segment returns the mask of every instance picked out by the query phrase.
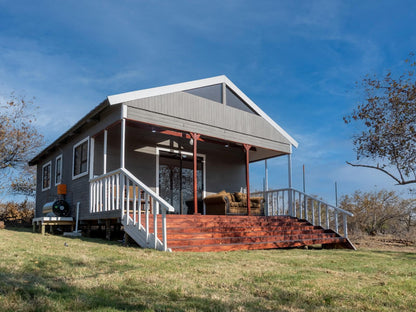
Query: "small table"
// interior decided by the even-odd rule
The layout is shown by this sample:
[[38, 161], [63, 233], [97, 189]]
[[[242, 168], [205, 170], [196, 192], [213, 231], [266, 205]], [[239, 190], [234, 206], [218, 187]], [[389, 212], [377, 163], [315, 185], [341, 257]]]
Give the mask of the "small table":
[[74, 228], [74, 221], [72, 217], [37, 217], [39, 218], [34, 218], [32, 221], [33, 228], [33, 232], [36, 232], [37, 228], [37, 226], [39, 226], [41, 234], [44, 235], [45, 233], [45, 226], [47, 225], [51, 226], [56, 225], [71, 225], [71, 229], [73, 232]]

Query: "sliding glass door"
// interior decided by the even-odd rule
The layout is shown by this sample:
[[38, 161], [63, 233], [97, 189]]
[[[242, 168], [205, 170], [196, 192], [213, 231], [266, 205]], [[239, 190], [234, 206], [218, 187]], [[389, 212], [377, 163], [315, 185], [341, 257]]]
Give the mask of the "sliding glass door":
[[[164, 151], [160, 150], [159, 153], [159, 195], [174, 207], [176, 214], [190, 214], [194, 213], [193, 202], [193, 155], [186, 153]], [[203, 182], [204, 172], [203, 157], [197, 155], [197, 178], [198, 182], [197, 186], [198, 200], [198, 212], [202, 213], [202, 200], [204, 187]]]

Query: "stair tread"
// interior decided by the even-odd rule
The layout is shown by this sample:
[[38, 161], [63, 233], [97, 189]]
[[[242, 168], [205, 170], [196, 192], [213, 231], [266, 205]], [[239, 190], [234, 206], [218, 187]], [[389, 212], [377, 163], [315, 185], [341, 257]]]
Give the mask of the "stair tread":
[[206, 239], [172, 240], [168, 240], [169, 245], [170, 247], [183, 246], [213, 245], [235, 244], [254, 243], [259, 243], [282, 242], [289, 241], [293, 240], [302, 241], [313, 239], [317, 240], [322, 239], [327, 239], [336, 238], [336, 236], [328, 234], [324, 236], [320, 236], [315, 234], [316, 235], [298, 236], [269, 236], [247, 237], [236, 237], [214, 238]]
[[[327, 239], [328, 238], [318, 239], [300, 239], [279, 241], [267, 242], [253, 242], [241, 243], [219, 244], [213, 244], [194, 246], [185, 245], [183, 246], [173, 246], [171, 250], [182, 250], [184, 251], [192, 249], [214, 248], [223, 249], [227, 249], [227, 247], [246, 246], [264, 247], [269, 246], [271, 250], [271, 248], [279, 248], [278, 245], [282, 245], [286, 243], [298, 243], [307, 245], [309, 244], [304, 243], [310, 243], [309, 245], [316, 244], [326, 244], [331, 241], [336, 242], [344, 241], [345, 239], [341, 237], [335, 237]], [[285, 247], [280, 247], [283, 248]], [[239, 248], [235, 249], [236, 250]]]
[[[309, 221], [287, 216], [268, 217], [262, 216], [213, 216], [191, 215], [166, 215], [167, 237], [167, 243], [169, 248], [174, 251], [220, 251], [246, 249], [260, 249], [289, 248], [317, 244], [341, 244], [347, 246], [348, 240], [340, 236], [332, 230], [327, 230], [320, 226], [312, 225]], [[156, 227], [160, 238], [162, 234], [162, 217], [158, 216]], [[154, 229], [153, 215], [149, 215], [149, 231], [152, 233]], [[144, 220], [145, 215], [141, 215], [142, 226], [146, 226]]]

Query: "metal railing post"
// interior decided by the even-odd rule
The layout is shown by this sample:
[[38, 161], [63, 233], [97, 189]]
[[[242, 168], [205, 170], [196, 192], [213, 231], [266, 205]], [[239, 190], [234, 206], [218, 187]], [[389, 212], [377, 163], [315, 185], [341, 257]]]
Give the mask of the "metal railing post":
[[344, 212], [343, 216], [343, 220], [344, 236], [346, 238], [348, 238], [347, 220], [347, 216]]
[[339, 233], [337, 232], [339, 232], [338, 217], [338, 213], [335, 209], [334, 213], [335, 215], [334, 214], [335, 220], [335, 232]]
[[315, 199], [311, 199], [311, 203], [312, 217], [312, 224], [315, 225], [315, 201], [316, 203]]
[[322, 222], [321, 221], [321, 202], [319, 202], [318, 205], [318, 217], [319, 221], [318, 225], [321, 226]]
[[326, 229], [329, 229], [330, 228], [329, 223], [330, 223], [329, 220], [329, 208], [327, 204], [326, 207]]
[[308, 198], [306, 195], [304, 198], [304, 219], [307, 220], [308, 218]]

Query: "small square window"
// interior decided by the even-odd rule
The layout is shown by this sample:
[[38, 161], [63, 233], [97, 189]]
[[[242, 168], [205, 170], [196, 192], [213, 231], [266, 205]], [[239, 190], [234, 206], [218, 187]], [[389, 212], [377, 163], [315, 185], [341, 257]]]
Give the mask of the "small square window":
[[57, 185], [62, 183], [62, 155], [60, 155], [56, 158], [55, 163], [55, 185]]
[[44, 191], [50, 189], [51, 185], [51, 163], [49, 160], [49, 162], [42, 166], [42, 191]]

